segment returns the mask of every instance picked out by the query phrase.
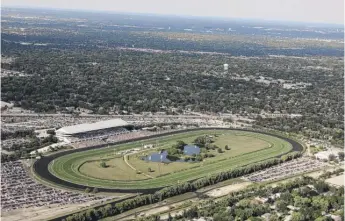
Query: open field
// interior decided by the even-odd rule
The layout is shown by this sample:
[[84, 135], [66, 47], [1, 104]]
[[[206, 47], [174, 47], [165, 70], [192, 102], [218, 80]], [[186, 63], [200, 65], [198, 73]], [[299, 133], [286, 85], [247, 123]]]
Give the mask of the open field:
[[338, 186], [344, 186], [344, 174], [337, 176], [327, 179], [326, 180], [327, 183]]
[[[101, 179], [82, 174], [79, 170], [81, 165], [88, 161], [100, 160], [106, 158], [110, 159], [116, 157], [116, 152], [128, 149], [138, 148], [143, 144], [147, 144], [159, 142], [160, 146], [170, 145], [178, 140], [184, 140], [205, 134], [212, 134], [216, 130], [198, 130], [180, 132], [172, 134], [118, 145], [106, 148], [93, 149], [73, 151], [64, 153], [49, 159], [42, 158], [42, 162], [36, 161], [35, 170], [42, 174], [44, 179], [55, 180], [72, 188], [85, 188], [86, 186], [98, 187], [100, 191], [112, 192], [121, 191], [141, 191], [147, 189], [151, 190], [156, 189], [179, 182], [192, 180], [203, 177], [210, 174], [228, 170], [237, 167], [246, 165], [284, 154], [292, 150], [292, 149], [301, 151], [303, 149], [301, 145], [294, 141], [276, 135], [240, 130], [235, 130], [217, 129], [217, 134], [231, 134], [231, 136], [240, 136], [243, 144], [245, 145], [245, 139], [257, 139], [253, 144], [253, 147], [257, 141], [259, 144], [256, 150], [251, 150], [241, 147], [248, 150], [241, 153], [240, 149], [232, 149], [234, 156], [228, 156], [218, 160], [200, 163], [196, 166], [154, 178], [135, 181], [129, 180], [117, 180]], [[38, 171], [37, 167], [41, 163], [49, 164], [49, 171], [43, 171], [43, 165]], [[252, 146], [247, 144], [248, 149]]]
[[82, 165], [79, 169], [79, 172], [88, 176], [101, 179], [118, 180], [136, 180], [147, 179], [146, 175], [136, 173], [136, 171], [130, 168], [125, 162], [123, 158], [123, 157], [119, 158], [114, 158], [110, 160], [105, 161], [107, 165], [107, 168], [103, 168], [100, 166], [100, 162], [99, 160], [87, 162]]
[[226, 186], [222, 187], [221, 187], [217, 189], [212, 190], [206, 193], [207, 196], [212, 197], [218, 197], [226, 195], [230, 193], [231, 192], [237, 191], [246, 187], [252, 184], [251, 182], [242, 182], [244, 183], [240, 183]]

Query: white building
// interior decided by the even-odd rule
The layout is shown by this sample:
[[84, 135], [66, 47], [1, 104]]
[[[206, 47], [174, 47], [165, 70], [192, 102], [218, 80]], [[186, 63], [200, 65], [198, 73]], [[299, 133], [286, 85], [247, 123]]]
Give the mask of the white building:
[[56, 137], [67, 142], [69, 142], [68, 138], [71, 137], [76, 137], [87, 134], [90, 134], [103, 131], [105, 130], [119, 128], [124, 127], [129, 125], [127, 122], [121, 119], [113, 119], [109, 120], [101, 121], [94, 123], [87, 123], [64, 127], [61, 128], [56, 131]]
[[14, 105], [12, 103], [8, 103], [3, 101], [0, 101], [1, 109], [1, 111], [5, 110], [9, 108], [12, 108]]
[[61, 142], [59, 143], [55, 143], [45, 147], [35, 150], [30, 152], [30, 155], [35, 155], [37, 150], [38, 153], [43, 153], [41, 154], [45, 153], [50, 152], [51, 148], [53, 148], [53, 149], [57, 147], [66, 145], [66, 143], [65, 142]]
[[224, 71], [227, 71], [228, 69], [228, 64], [224, 64]]

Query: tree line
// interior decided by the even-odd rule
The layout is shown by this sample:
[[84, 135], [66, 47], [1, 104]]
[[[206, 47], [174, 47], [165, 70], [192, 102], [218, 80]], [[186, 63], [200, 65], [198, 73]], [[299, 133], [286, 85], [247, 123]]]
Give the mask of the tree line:
[[14, 133], [12, 134], [17, 134], [19, 136], [13, 136], [17, 138], [25, 136], [24, 137], [28, 138], [28, 141], [20, 144], [16, 144], [16, 143], [12, 144], [12, 146], [7, 149], [11, 153], [1, 153], [1, 163], [18, 160], [22, 158], [30, 158], [30, 152], [41, 148], [58, 142], [58, 138], [55, 136], [51, 134], [48, 136], [44, 138], [39, 138], [34, 135], [31, 130], [25, 130], [24, 132], [22, 131], [18, 133]]

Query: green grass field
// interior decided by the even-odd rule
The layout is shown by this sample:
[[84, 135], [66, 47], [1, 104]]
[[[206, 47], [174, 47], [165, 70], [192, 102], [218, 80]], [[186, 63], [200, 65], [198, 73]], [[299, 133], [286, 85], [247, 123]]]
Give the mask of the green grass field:
[[[49, 171], [56, 176], [64, 180], [75, 183], [98, 187], [125, 189], [141, 189], [168, 186], [178, 182], [188, 181], [206, 176], [210, 174], [257, 162], [289, 152], [292, 148], [290, 144], [283, 140], [272, 136], [250, 132], [222, 130], [212, 131], [214, 130], [204, 130], [178, 134], [141, 141], [99, 149], [75, 153], [63, 156], [54, 160], [49, 166]], [[218, 153], [214, 150], [215, 157], [211, 158], [206, 158], [204, 161], [195, 163], [181, 162], [175, 162], [165, 165], [152, 162], [146, 162], [138, 158], [140, 155], [149, 153], [156, 150], [149, 150], [128, 156], [128, 163], [134, 168], [131, 168], [117, 152], [128, 149], [139, 148], [144, 144], [158, 144], [158, 148], [168, 148], [178, 140], [182, 140], [187, 143], [191, 143], [196, 137], [203, 135], [214, 135], [215, 133], [219, 135], [215, 140], [215, 144], [223, 149], [225, 153]], [[104, 159], [109, 167], [103, 169], [99, 163]], [[224, 150], [225, 145], [229, 146], [232, 150]], [[148, 172], [148, 167], [153, 168], [154, 172]], [[134, 169], [144, 172], [140, 175]]]

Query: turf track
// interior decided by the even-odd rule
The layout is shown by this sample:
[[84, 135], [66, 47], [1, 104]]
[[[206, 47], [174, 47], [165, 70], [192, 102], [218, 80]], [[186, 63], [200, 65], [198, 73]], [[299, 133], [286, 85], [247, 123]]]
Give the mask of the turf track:
[[[83, 151], [92, 150], [96, 150], [100, 148], [108, 146], [109, 145], [101, 145], [85, 148], [71, 150], [44, 157], [36, 161], [33, 166], [34, 172], [42, 179], [59, 185], [68, 188], [83, 190], [88, 187], [93, 187], [97, 186], [98, 190], [104, 192], [114, 192], [135, 193], [139, 192], [144, 193], [149, 193], [161, 189], [164, 185], [161, 184], [170, 185], [178, 182], [176, 180], [185, 181], [199, 178], [211, 173], [219, 172], [223, 170], [227, 170], [232, 168], [224, 168], [224, 162], [222, 161], [206, 165], [205, 165], [200, 172], [200, 167], [179, 172], [175, 174], [171, 174], [153, 179], [142, 181], [133, 181], [129, 182], [123, 181], [118, 181], [98, 180], [94, 178], [86, 177], [81, 174], [76, 175], [74, 172], [75, 168], [64, 168], [70, 172], [75, 176], [68, 177], [66, 173], [66, 179], [62, 179], [51, 173], [49, 169], [53, 160], [59, 157], [65, 156], [74, 153], [80, 153], [80, 155], [88, 153], [92, 154], [93, 151], [85, 152]], [[289, 143], [292, 147], [289, 151], [303, 151], [303, 146], [299, 143], [291, 139], [279, 135], [242, 129], [208, 128], [201, 129], [190, 129], [181, 131], [177, 131], [165, 134], [155, 135], [148, 137], [129, 140], [115, 143], [110, 145], [115, 145], [129, 143], [135, 141], [144, 141], [152, 138], [163, 137], [170, 135], [188, 132], [207, 130], [231, 130], [247, 132], [251, 132], [259, 134], [266, 135], [281, 139]], [[238, 166], [242, 166], [263, 160], [269, 158], [264, 156], [270, 156], [279, 157], [282, 153], [282, 149], [274, 149], [269, 148], [254, 152], [253, 152], [232, 158], [230, 164]], [[140, 182], [140, 187], [138, 186], [138, 182]], [[116, 188], [111, 188], [112, 185]]]

